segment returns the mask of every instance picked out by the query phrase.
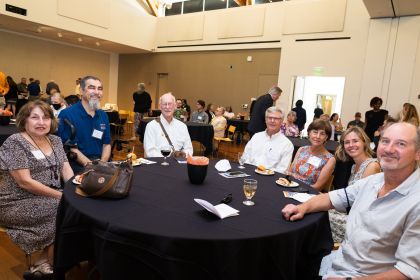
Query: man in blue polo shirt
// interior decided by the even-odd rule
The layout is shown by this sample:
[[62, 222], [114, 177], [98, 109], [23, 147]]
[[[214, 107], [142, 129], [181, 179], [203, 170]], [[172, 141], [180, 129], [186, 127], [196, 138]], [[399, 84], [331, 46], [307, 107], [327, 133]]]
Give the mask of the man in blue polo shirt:
[[[111, 137], [108, 117], [105, 112], [100, 109], [100, 101], [103, 95], [103, 88], [102, 83], [98, 78], [91, 76], [85, 76], [80, 83], [80, 91], [82, 95], [81, 101], [66, 109], [60, 112], [59, 117], [59, 123], [58, 134], [64, 143], [70, 139], [72, 144], [77, 145], [69, 150], [77, 155], [77, 159], [70, 162], [75, 174], [79, 172], [94, 159], [99, 159], [102, 161], [108, 161], [111, 153]], [[76, 129], [75, 139], [71, 140], [71, 127], [67, 121], [69, 121]]]

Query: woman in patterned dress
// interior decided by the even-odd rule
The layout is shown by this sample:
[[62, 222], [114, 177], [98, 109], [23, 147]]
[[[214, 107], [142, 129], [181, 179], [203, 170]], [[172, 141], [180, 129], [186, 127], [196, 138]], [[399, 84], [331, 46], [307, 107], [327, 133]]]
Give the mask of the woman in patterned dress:
[[[349, 177], [348, 185], [352, 185], [356, 181], [373, 174], [379, 173], [381, 169], [379, 163], [376, 158], [372, 158], [373, 152], [370, 146], [370, 140], [362, 128], [357, 127], [353, 127], [346, 130], [343, 134], [340, 140], [340, 144], [335, 154], [338, 159], [342, 161], [349, 161], [351, 157], [355, 163], [352, 166], [350, 179]], [[345, 213], [341, 213], [335, 210], [330, 210], [329, 214], [331, 229], [334, 241], [335, 242], [341, 243], [344, 238], [347, 215]]]
[[324, 145], [331, 136], [331, 125], [326, 121], [320, 119], [316, 119], [308, 126], [308, 135], [311, 145], [299, 148], [291, 165], [288, 171], [289, 174], [316, 189], [322, 190], [331, 176], [335, 166], [335, 159], [333, 155], [327, 151]]
[[39, 100], [28, 103], [21, 108], [17, 117], [16, 124], [20, 132], [12, 135], [6, 140], [0, 148], [0, 224], [5, 227], [8, 235], [25, 253], [30, 254], [36, 251], [42, 250], [40, 257], [24, 276], [26, 280], [41, 276], [52, 276], [53, 245], [55, 234], [55, 221], [58, 204], [62, 195], [61, 190], [60, 176], [66, 182], [74, 175], [66, 156], [60, 138], [51, 134], [57, 130], [57, 122], [49, 105]]
[[300, 132], [298, 126], [294, 123], [296, 120], [297, 116], [295, 111], [290, 111], [287, 116], [286, 122], [282, 123], [280, 129], [280, 130], [285, 136], [294, 137], [298, 137]]

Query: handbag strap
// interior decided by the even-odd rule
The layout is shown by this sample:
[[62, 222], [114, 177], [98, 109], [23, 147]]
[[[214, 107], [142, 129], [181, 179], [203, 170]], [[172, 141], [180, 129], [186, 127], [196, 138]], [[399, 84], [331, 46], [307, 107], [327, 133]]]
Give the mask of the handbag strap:
[[174, 151], [175, 151], [175, 150], [174, 146], [167, 133], [163, 125], [160, 120], [160, 118], [156, 119], [156, 120], [159, 124], [164, 133], [165, 136], [170, 145]]
[[347, 202], [346, 212], [348, 215], [351, 209], [351, 207], [349, 201], [348, 195], [345, 187], [344, 189], [345, 193]]
[[[96, 192], [92, 194], [87, 194], [82, 190], [78, 187], [76, 189], [76, 193], [83, 196], [88, 197], [100, 196], [110, 190], [116, 181], [120, 173], [121, 169], [119, 168], [118, 168], [109, 181], [103, 188]], [[86, 174], [90, 172], [94, 170], [93, 169], [83, 173]]]

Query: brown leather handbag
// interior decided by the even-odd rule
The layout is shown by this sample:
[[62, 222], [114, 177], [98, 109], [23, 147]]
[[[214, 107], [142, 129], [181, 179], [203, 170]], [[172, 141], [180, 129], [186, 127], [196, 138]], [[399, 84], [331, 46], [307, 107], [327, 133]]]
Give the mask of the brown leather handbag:
[[81, 184], [76, 188], [76, 193], [82, 196], [89, 197], [98, 197], [116, 199], [120, 199], [128, 196], [130, 190], [132, 185], [133, 169], [130, 160], [117, 164], [105, 162], [97, 161], [86, 167], [84, 172], [79, 176], [82, 176]]

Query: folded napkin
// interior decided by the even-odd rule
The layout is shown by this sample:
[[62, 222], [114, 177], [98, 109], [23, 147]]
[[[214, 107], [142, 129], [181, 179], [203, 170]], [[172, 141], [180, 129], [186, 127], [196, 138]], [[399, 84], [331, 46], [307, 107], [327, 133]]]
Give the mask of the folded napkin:
[[225, 172], [231, 169], [232, 168], [228, 160], [227, 159], [223, 159], [223, 160], [218, 161], [215, 166], [216, 169], [220, 172]]

